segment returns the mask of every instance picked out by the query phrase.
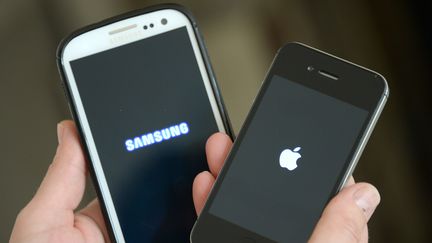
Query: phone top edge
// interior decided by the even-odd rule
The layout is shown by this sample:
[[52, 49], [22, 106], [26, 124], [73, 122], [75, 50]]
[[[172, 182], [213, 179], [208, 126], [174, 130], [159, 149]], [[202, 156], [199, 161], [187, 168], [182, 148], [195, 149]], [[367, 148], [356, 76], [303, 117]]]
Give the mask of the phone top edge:
[[324, 51], [308, 45], [300, 42], [294, 41], [293, 42], [289, 42], [285, 44], [278, 50], [277, 54], [279, 54], [279, 52], [287, 47], [294, 46], [310, 49], [319, 53], [329, 56], [345, 63], [348, 64], [352, 65], [365, 71], [369, 72], [374, 75], [382, 81], [383, 85], [383, 94], [388, 97], [389, 97], [389, 88], [388, 83], [385, 77], [381, 74], [371, 69], [367, 68], [363, 66], [347, 60]]
[[103, 20], [86, 26], [76, 30], [61, 40], [57, 48], [56, 53], [56, 58], [60, 60], [60, 64], [63, 56], [64, 51], [67, 45], [75, 38], [83, 34], [98, 28], [133, 17], [153, 12], [161, 10], [166, 10], [170, 9], [179, 11], [187, 17], [190, 21], [195, 30], [196, 26], [196, 20], [188, 9], [181, 5], [173, 3], [169, 3], [165, 4], [160, 4], [140, 9], [134, 10], [112, 17]]

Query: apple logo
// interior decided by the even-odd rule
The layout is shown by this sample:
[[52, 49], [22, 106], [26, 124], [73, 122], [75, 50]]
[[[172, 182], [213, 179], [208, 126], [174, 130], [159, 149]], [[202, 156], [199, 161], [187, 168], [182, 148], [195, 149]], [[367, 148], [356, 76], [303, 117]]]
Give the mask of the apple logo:
[[290, 149], [286, 149], [281, 152], [279, 159], [280, 166], [289, 170], [290, 171], [291, 171], [297, 168], [297, 161], [300, 157], [301, 159], [301, 154], [297, 152], [300, 151], [301, 147], [296, 147], [296, 148], [292, 150]]

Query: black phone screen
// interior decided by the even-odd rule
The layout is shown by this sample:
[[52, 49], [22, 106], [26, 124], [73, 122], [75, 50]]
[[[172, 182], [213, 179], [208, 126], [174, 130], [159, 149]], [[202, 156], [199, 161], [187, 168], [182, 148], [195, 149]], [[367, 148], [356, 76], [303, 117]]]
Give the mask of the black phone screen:
[[306, 242], [332, 193], [342, 173], [346, 170], [346, 166], [368, 117], [368, 111], [277, 75], [274, 75], [264, 86], [247, 120], [229, 157], [220, 181], [208, 210], [210, 214], [270, 240], [278, 242]]
[[218, 131], [217, 125], [186, 27], [182, 27], [168, 32], [79, 59], [71, 61], [72, 70], [90, 127], [114, 205], [126, 242], [188, 242], [190, 231], [196, 219], [192, 198], [192, 182], [197, 173], [208, 169], [205, 156], [205, 142], [210, 135]]

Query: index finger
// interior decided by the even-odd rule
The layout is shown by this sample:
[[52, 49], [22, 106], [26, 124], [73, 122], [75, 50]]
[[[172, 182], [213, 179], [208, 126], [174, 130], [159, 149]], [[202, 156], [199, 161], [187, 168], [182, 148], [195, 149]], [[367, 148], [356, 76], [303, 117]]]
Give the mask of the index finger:
[[210, 171], [215, 178], [217, 177], [231, 148], [232, 146], [232, 142], [229, 136], [223, 133], [219, 132], [220, 133], [216, 133], [209, 137], [206, 144], [206, 151], [207, 159]]

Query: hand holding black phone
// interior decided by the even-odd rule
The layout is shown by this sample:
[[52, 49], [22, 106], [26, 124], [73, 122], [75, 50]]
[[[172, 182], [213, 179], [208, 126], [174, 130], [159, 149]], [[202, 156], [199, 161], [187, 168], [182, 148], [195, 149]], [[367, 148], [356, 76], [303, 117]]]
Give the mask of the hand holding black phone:
[[389, 91], [385, 79], [377, 73], [301, 44], [291, 43], [280, 49], [236, 141], [214, 186], [206, 204], [191, 234], [191, 242], [307, 242], [324, 208], [329, 201], [344, 185], [353, 171], [387, 99]]

